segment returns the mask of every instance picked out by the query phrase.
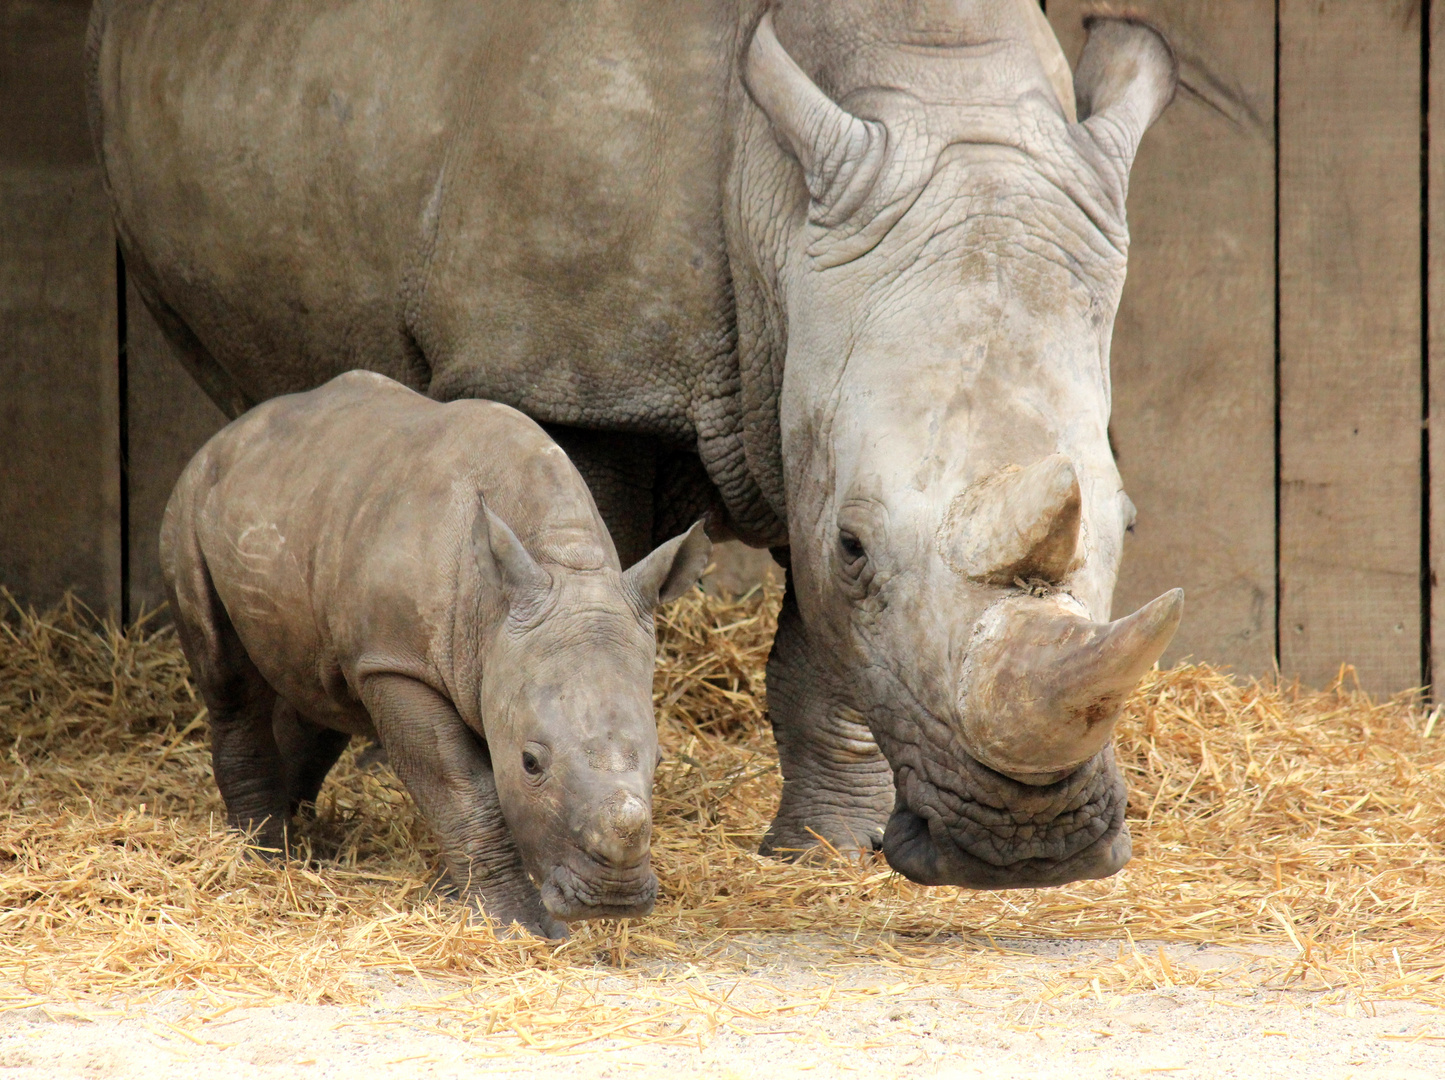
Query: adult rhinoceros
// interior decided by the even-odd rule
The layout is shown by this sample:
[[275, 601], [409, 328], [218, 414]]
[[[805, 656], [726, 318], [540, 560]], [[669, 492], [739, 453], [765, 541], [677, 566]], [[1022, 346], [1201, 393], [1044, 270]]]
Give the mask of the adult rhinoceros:
[[916, 881], [988, 887], [1037, 886], [1114, 873], [1129, 857], [1124, 791], [1108, 740], [1120, 703], [1172, 636], [1182, 598], [1172, 592], [1121, 621], [1106, 624], [1122, 539], [1133, 514], [1108, 447], [1110, 332], [1126, 269], [1126, 178], [1140, 138], [1175, 90], [1174, 57], [1156, 32], [1130, 18], [1096, 19], [1071, 85], [1058, 45], [1032, 0], [789, 0], [767, 13], [756, 0], [151, 0], [100, 0], [92, 22], [92, 116], [126, 260], [145, 299], [208, 392], [229, 411], [365, 366], [445, 400], [472, 395], [507, 402], [550, 426], [588, 480], [625, 562], [710, 505], [717, 533], [772, 547], [791, 569], [767, 684], [785, 787], [764, 851], [881, 846], [893, 866]]

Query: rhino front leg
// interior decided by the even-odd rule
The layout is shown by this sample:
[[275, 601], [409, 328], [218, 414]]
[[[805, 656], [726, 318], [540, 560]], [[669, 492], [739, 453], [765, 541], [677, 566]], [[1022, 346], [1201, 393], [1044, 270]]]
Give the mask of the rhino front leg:
[[566, 938], [566, 926], [546, 912], [537, 889], [528, 878], [501, 809], [490, 762], [480, 741], [447, 700], [426, 685], [404, 676], [382, 675], [367, 678], [360, 693], [387, 754], [391, 766], [416, 801], [423, 816], [438, 835], [450, 878], [467, 902], [505, 927], [515, 922], [534, 934], [551, 938]]
[[760, 853], [794, 860], [820, 848], [820, 838], [844, 854], [881, 849], [883, 833], [895, 802], [892, 772], [861, 715], [837, 697], [836, 680], [812, 658], [796, 604], [790, 575], [767, 670], [768, 711], [777, 743], [784, 783], [780, 807], [760, 847]]

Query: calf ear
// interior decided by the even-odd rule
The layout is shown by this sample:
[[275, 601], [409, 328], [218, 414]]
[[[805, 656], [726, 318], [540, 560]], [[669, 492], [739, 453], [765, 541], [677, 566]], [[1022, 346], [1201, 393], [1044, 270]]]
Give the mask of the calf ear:
[[1145, 130], [1160, 116], [1175, 94], [1179, 75], [1178, 62], [1170, 45], [1161, 33], [1141, 19], [1095, 15], [1084, 19], [1088, 37], [1073, 78], [1078, 116], [1103, 150], [1118, 162], [1127, 176]]
[[529, 554], [506, 523], [489, 509], [482, 497], [472, 525], [472, 551], [481, 573], [504, 593], [510, 605], [550, 587], [550, 575]]
[[666, 542], [628, 569], [623, 575], [624, 583], [647, 609], [678, 598], [694, 585], [710, 560], [712, 546], [700, 519], [685, 533]]

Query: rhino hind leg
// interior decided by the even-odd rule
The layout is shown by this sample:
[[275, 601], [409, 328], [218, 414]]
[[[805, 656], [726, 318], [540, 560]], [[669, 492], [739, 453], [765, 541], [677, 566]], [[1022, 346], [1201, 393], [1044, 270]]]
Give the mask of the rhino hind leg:
[[657, 468], [656, 440], [646, 437], [610, 432], [601, 432], [548, 424], [543, 426], [548, 434], [563, 449], [586, 482], [615, 546], [621, 566], [626, 569], [653, 549], [653, 505]]
[[830, 846], [845, 856], [881, 849], [884, 830], [894, 806], [893, 774], [861, 716], [827, 694], [834, 682], [812, 660], [790, 578], [767, 668], [768, 710], [778, 748], [784, 783], [779, 809], [760, 847], [760, 853], [792, 860], [813, 856]]
[[226, 806], [229, 824], [253, 837], [259, 848], [284, 852], [290, 815], [282, 759], [271, 726], [278, 696], [250, 659], [219, 603], [220, 616], [214, 639], [220, 647], [197, 674], [199, 688], [209, 712], [213, 773]]
[[349, 743], [350, 734], [316, 724], [302, 717], [288, 701], [278, 696], [273, 714], [273, 734], [279, 750], [287, 794], [289, 815], [294, 816], [303, 805], [314, 804], [326, 777]]

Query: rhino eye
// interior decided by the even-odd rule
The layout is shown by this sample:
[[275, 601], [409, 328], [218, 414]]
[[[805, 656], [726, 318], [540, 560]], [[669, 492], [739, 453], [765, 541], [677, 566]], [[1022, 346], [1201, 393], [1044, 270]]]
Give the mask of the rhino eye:
[[846, 531], [840, 531], [839, 538], [839, 546], [846, 560], [850, 563], [855, 563], [866, 557], [866, 550], [860, 540], [852, 534]]
[[536, 755], [529, 751], [523, 751], [522, 756], [522, 763], [524, 770], [528, 775], [535, 776], [539, 776], [543, 771], [543, 767]]

